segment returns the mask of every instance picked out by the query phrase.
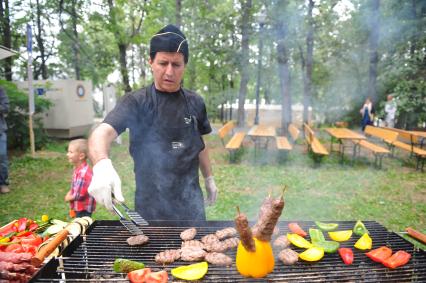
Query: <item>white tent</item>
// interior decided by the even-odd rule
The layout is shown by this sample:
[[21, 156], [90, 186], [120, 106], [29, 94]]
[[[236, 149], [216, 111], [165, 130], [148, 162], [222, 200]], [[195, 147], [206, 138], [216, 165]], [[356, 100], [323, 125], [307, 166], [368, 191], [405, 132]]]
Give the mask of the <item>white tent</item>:
[[0, 46], [0, 60], [10, 57], [14, 55], [18, 55], [19, 54], [18, 52], [11, 49], [8, 49], [8, 48], [1, 45]]

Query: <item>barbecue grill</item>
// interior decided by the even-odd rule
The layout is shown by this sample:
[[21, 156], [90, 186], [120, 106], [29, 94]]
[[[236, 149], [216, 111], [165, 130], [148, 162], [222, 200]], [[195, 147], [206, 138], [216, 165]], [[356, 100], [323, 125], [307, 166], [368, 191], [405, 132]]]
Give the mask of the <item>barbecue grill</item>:
[[[127, 245], [126, 240], [131, 235], [119, 221], [107, 220], [93, 222], [85, 235], [78, 236], [62, 253], [62, 257], [54, 258], [47, 262], [32, 279], [31, 282], [126, 282], [126, 274], [116, 273], [111, 269], [115, 258], [124, 258], [142, 262], [156, 272], [164, 268], [154, 262], [154, 258], [157, 253], [164, 250], [180, 248], [182, 241], [179, 236], [184, 229], [191, 227], [197, 227], [197, 239], [214, 232], [225, 227], [234, 226], [234, 222], [228, 221], [184, 222], [150, 221], [150, 226], [140, 227], [150, 239], [148, 244], [138, 247]], [[263, 279], [253, 279], [245, 278], [238, 273], [234, 264], [230, 267], [215, 266], [210, 264], [208, 272], [201, 281], [206, 282], [426, 282], [426, 252], [415, 248], [412, 244], [395, 233], [387, 231], [385, 227], [374, 221], [363, 221], [370, 233], [375, 248], [385, 245], [389, 247], [394, 251], [404, 250], [413, 255], [408, 264], [393, 270], [386, 268], [382, 264], [374, 262], [367, 257], [364, 252], [353, 248], [355, 258], [352, 265], [345, 265], [337, 253], [327, 254], [320, 261], [312, 263], [300, 261], [292, 266], [285, 266], [276, 258], [275, 270]], [[178, 261], [165, 267], [169, 274], [170, 283], [179, 281], [172, 277], [169, 270], [175, 267], [190, 264], [187, 262]], [[339, 225], [339, 230], [348, 230], [353, 228], [355, 221], [341, 221]], [[349, 241], [341, 243], [341, 247], [352, 247], [359, 237], [354, 234]], [[284, 221], [277, 224], [280, 229], [279, 235], [289, 232], [288, 223]], [[297, 221], [302, 228], [306, 230], [310, 227], [316, 227], [313, 221]], [[235, 259], [236, 250], [226, 252]], [[298, 253], [304, 250], [293, 247]], [[280, 250], [274, 250], [276, 256]]]

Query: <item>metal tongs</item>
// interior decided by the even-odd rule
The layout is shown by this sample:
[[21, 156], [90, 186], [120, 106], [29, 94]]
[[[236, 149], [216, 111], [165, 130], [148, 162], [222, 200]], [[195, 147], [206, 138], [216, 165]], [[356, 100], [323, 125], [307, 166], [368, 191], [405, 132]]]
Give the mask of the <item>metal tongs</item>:
[[[141, 235], [144, 233], [143, 232], [140, 228], [140, 226], [146, 226], [150, 224], [140, 215], [140, 214], [135, 211], [132, 210], [123, 202], [118, 201], [115, 197], [113, 193], [112, 196], [112, 200], [113, 206], [112, 206], [115, 213], [120, 217], [120, 221], [125, 228], [131, 233], [135, 235]], [[124, 212], [120, 211], [121, 210], [117, 207], [119, 206], [123, 211], [124, 209]]]

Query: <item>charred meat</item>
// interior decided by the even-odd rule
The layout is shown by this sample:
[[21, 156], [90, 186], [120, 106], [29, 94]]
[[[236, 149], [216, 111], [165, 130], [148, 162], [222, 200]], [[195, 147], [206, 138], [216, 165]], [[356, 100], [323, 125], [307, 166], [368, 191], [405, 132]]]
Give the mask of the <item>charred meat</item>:
[[228, 256], [222, 253], [214, 252], [210, 253], [207, 253], [205, 256], [205, 260], [209, 263], [215, 265], [225, 266], [229, 266], [232, 265], [232, 259]]
[[138, 235], [130, 237], [126, 240], [128, 244], [129, 245], [131, 246], [142, 245], [148, 242], [149, 240], [149, 238], [145, 235]]
[[196, 228], [190, 228], [181, 232], [180, 237], [183, 241], [189, 241], [194, 239], [196, 235], [197, 231]]
[[253, 233], [256, 238], [262, 241], [270, 241], [276, 224], [281, 214], [284, 207], [284, 200], [282, 196], [278, 198], [273, 200], [271, 205], [269, 211], [266, 211], [258, 221], [256, 225], [257, 225], [257, 229]]
[[236, 227], [237, 230], [240, 236], [241, 242], [244, 247], [247, 251], [255, 252], [256, 250], [252, 232], [250, 226], [249, 226], [247, 218], [245, 214], [239, 212], [235, 219]]

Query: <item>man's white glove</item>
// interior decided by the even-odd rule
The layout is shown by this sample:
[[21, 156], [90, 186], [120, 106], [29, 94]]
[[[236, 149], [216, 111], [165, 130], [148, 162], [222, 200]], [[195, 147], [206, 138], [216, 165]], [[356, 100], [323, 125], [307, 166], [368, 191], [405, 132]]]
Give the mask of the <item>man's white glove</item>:
[[122, 194], [121, 187], [121, 181], [117, 173], [114, 168], [110, 159], [102, 159], [95, 164], [93, 168], [93, 174], [91, 183], [88, 189], [89, 194], [95, 198], [96, 202], [100, 204], [105, 206], [108, 210], [112, 211], [112, 192], [116, 199], [121, 202], [124, 202], [124, 198]]
[[205, 201], [206, 205], [212, 205], [216, 202], [218, 189], [217, 188], [215, 184], [213, 176], [210, 176], [205, 179], [205, 186], [207, 193], [207, 197]]

